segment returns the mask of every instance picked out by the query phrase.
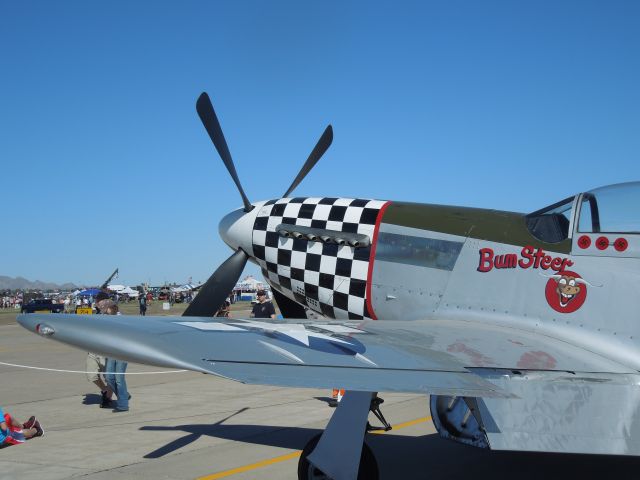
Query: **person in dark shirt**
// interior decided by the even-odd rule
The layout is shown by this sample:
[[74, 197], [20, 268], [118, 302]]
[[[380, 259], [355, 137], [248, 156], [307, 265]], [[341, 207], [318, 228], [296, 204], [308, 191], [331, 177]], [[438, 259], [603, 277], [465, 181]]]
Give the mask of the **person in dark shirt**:
[[147, 298], [145, 294], [141, 293], [139, 296], [139, 307], [140, 315], [145, 316], [146, 316], [147, 306]]
[[258, 301], [253, 307], [251, 315], [252, 318], [269, 318], [276, 319], [275, 309], [271, 301], [267, 299], [266, 293], [263, 289], [256, 292]]

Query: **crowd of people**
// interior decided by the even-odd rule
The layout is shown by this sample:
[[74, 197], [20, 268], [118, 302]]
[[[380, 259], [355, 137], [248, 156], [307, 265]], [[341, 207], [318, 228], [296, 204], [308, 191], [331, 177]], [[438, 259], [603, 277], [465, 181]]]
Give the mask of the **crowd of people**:
[[8, 309], [12, 308], [19, 309], [22, 304], [22, 295], [3, 295], [0, 299], [0, 308], [4, 309]]
[[[125, 302], [138, 302], [140, 306], [140, 313], [143, 315], [149, 305], [154, 301], [166, 301], [172, 306], [177, 303], [191, 303], [197, 294], [197, 291], [171, 291], [168, 287], [151, 291], [146, 290], [136, 297], [109, 291], [110, 298], [118, 304]], [[97, 300], [97, 296], [92, 295], [69, 293], [61, 293], [47, 294], [43, 292], [37, 295], [40, 297], [50, 298], [53, 304], [60, 304], [64, 305], [64, 313], [73, 313], [77, 307], [82, 307], [91, 308], [95, 311], [95, 304]], [[5, 291], [0, 293], [0, 309], [20, 309], [23, 303], [27, 303], [29, 298], [35, 298], [31, 292], [24, 293], [20, 291]], [[230, 293], [227, 302], [230, 305], [240, 300], [243, 291], [238, 290]]]
[[[72, 313], [76, 307], [82, 306], [95, 308], [96, 297], [92, 295], [76, 295], [71, 293], [61, 294], [54, 294], [49, 296], [45, 293], [38, 293], [35, 297], [33, 293], [14, 292], [5, 291], [4, 293], [0, 292], [0, 309], [20, 309], [24, 303], [27, 303], [29, 298], [50, 298], [53, 304], [60, 304], [64, 305], [64, 313]], [[125, 294], [110, 293], [110, 297], [117, 303], [136, 301], [135, 298]], [[155, 297], [150, 293], [145, 294], [150, 301]], [[185, 300], [191, 302], [191, 296]]]

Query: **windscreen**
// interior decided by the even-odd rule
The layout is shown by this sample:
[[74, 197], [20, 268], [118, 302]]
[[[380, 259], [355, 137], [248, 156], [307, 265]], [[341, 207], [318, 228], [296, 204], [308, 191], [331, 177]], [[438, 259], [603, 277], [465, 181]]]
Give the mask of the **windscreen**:
[[580, 216], [578, 224], [578, 231], [586, 233], [598, 233], [602, 232], [617, 233], [640, 233], [640, 182], [627, 183], [608, 186], [593, 190], [584, 194], [581, 204]]
[[558, 243], [568, 238], [569, 234], [569, 227], [571, 218], [573, 201], [575, 197], [571, 197], [527, 215], [526, 220], [529, 231], [533, 236], [542, 241], [549, 243]]

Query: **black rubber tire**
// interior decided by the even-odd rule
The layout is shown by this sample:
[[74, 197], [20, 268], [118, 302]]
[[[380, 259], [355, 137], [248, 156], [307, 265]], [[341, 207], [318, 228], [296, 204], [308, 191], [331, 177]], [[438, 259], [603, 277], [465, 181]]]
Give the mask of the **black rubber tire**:
[[[300, 457], [298, 465], [298, 480], [310, 480], [326, 478], [321, 471], [313, 466], [307, 459], [308, 455], [314, 450], [322, 434], [318, 434], [309, 441], [304, 448]], [[363, 445], [357, 480], [379, 480], [379, 472], [377, 462], [373, 453], [365, 441]]]

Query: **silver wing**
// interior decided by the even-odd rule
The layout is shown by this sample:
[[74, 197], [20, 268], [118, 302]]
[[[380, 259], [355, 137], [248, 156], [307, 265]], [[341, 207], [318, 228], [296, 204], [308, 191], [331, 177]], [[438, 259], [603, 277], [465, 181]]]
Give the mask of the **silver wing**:
[[633, 373], [632, 369], [570, 344], [537, 334], [474, 322], [454, 321], [341, 321], [216, 319], [196, 317], [113, 316], [101, 315], [28, 314], [18, 316], [18, 322], [26, 329], [82, 349], [134, 362], [209, 373], [246, 383], [296, 387], [331, 388], [336, 387], [364, 391], [392, 391], [480, 397], [510, 397], [514, 396], [473, 373], [474, 368], [496, 368], [520, 370], [548, 370], [582, 372]]

